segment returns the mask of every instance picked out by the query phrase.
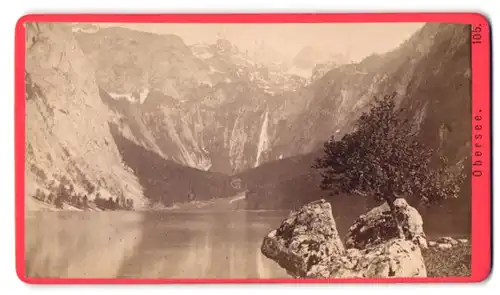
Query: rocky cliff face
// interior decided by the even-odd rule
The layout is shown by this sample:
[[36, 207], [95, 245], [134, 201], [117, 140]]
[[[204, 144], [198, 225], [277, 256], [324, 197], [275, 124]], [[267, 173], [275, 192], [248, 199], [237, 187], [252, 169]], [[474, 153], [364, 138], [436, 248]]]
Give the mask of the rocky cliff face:
[[[428, 24], [402, 45], [387, 54], [370, 56], [358, 64], [345, 64], [331, 60], [317, 67], [310, 85], [305, 80], [253, 61], [227, 40], [222, 39], [213, 44], [196, 44], [188, 47], [176, 36], [163, 36], [115, 28], [103, 29], [95, 33], [78, 33], [77, 38], [84, 51], [96, 67], [98, 84], [108, 93], [106, 102], [115, 112], [115, 118], [123, 134], [133, 141], [150, 149], [166, 158], [191, 167], [232, 174], [258, 166], [263, 162], [309, 153], [316, 150], [333, 134], [340, 136], [348, 132], [361, 112], [366, 109], [373, 96], [396, 92], [403, 105], [409, 109], [408, 116], [422, 123], [422, 136], [432, 145], [444, 145], [464, 148], [464, 144], [445, 144], [445, 137], [450, 137], [448, 129], [459, 123], [437, 122], [433, 117], [438, 108], [457, 108], [456, 115], [467, 110], [459, 109], [468, 103], [449, 105], [453, 90], [458, 96], [468, 94], [470, 68], [466, 62], [468, 55], [466, 47], [468, 32], [465, 26], [438, 24]], [[448, 121], [465, 121], [451, 116]], [[303, 56], [311, 50], [305, 50]]]
[[[137, 154], [147, 155], [147, 163], [156, 163], [170, 172], [180, 164], [192, 168], [186, 175], [197, 174], [209, 186], [226, 187], [230, 179], [201, 172], [207, 171], [234, 174], [243, 180], [244, 187], [255, 192], [247, 198], [251, 208], [294, 208], [323, 194], [317, 187], [319, 175], [310, 168], [313, 159], [320, 155], [323, 142], [333, 135], [338, 138], [350, 131], [362, 111], [367, 110], [372, 97], [395, 92], [408, 117], [419, 124], [423, 140], [453, 162], [466, 161], [470, 151], [470, 99], [469, 28], [463, 25], [441, 24], [428, 24], [397, 48], [385, 54], [369, 56], [358, 64], [333, 65], [329, 62], [317, 68], [317, 75], [309, 82], [280, 68], [255, 62], [228, 41], [222, 39], [213, 44], [186, 45], [180, 37], [172, 35], [159, 35], [116, 28], [71, 31], [57, 25], [31, 26], [27, 40], [28, 56], [26, 77], [28, 100], [28, 159], [33, 171], [46, 170], [64, 175], [74, 165], [87, 177], [91, 183], [101, 183], [110, 190], [130, 190], [128, 194], [141, 195], [141, 186], [147, 185], [148, 198], [164, 200], [159, 191], [146, 175], [157, 175], [153, 170], [137, 175], [144, 165], [130, 160]], [[174, 201], [179, 201], [193, 189], [187, 182], [184, 189], [175, 193]], [[121, 157], [127, 157], [127, 166], [135, 165], [134, 171], [140, 182], [122, 162]], [[214, 193], [224, 195], [234, 192], [232, 188]], [[51, 147], [49, 142], [60, 142], [60, 146]], [[53, 150], [49, 158], [45, 150]], [[466, 186], [464, 196], [468, 195]]]
[[46, 189], [51, 180], [57, 181], [64, 177], [68, 178], [77, 191], [86, 192], [98, 190], [103, 197], [122, 195], [135, 200], [136, 205], [141, 206], [143, 199], [142, 188], [139, 184], [136, 177], [123, 162], [107, 125], [109, 110], [100, 100], [93, 70], [72, 35], [71, 28], [61, 24], [29, 23], [26, 27], [26, 139], [26, 182], [28, 195], [33, 195], [37, 188]]
[[[422, 131], [421, 135], [432, 147], [444, 145], [459, 147], [466, 147], [466, 139], [470, 139], [470, 128], [459, 128], [460, 138], [453, 139], [448, 135], [447, 139], [438, 136], [441, 125], [469, 124], [471, 99], [470, 97], [469, 28], [463, 25], [441, 24], [427, 24], [408, 40], [392, 51], [382, 55], [369, 56], [358, 64], [345, 65], [332, 69], [310, 86], [312, 96], [303, 99], [308, 101], [305, 111], [294, 119], [290, 125], [299, 130], [288, 133], [296, 135], [297, 131], [305, 138], [322, 141], [329, 136], [338, 132], [337, 138], [349, 131], [361, 112], [367, 110], [373, 96], [381, 96], [396, 92], [402, 106], [407, 109], [407, 116], [417, 122], [421, 123]], [[437, 119], [435, 115], [449, 109], [456, 110], [455, 115], [448, 115]], [[459, 114], [466, 117], [458, 119]], [[318, 119], [307, 120], [313, 116]], [[435, 140], [440, 137], [440, 144]]]
[[195, 168], [231, 174], [256, 166], [268, 160], [287, 156], [274, 153], [271, 157], [268, 153], [282, 128], [286, 128], [286, 120], [303, 108], [302, 96], [290, 95], [296, 91], [303, 92], [300, 88], [306, 84], [306, 79], [287, 73], [283, 68], [267, 66], [253, 61], [227, 40], [222, 39], [213, 44], [196, 44], [188, 47], [177, 36], [162, 36], [116, 28], [107, 28], [93, 33], [77, 32], [76, 36], [81, 47], [97, 69], [97, 79], [103, 99], [114, 112], [114, 120], [124, 136], [169, 160]]
[[[292, 154], [305, 154], [313, 150], [316, 155], [304, 156], [300, 159], [312, 159], [321, 153], [322, 143], [332, 135], [338, 139], [351, 130], [360, 114], [369, 108], [372, 97], [396, 92], [401, 107], [406, 108], [405, 115], [419, 125], [421, 139], [429, 146], [450, 159], [450, 163], [464, 162], [470, 154], [471, 85], [470, 74], [469, 27], [462, 25], [440, 24], [428, 24], [398, 48], [381, 56], [370, 56], [358, 64], [342, 66], [334, 69], [307, 88], [309, 92], [302, 92], [305, 109], [288, 120], [287, 132], [279, 132], [279, 137], [274, 141], [270, 153], [276, 153], [280, 149], [287, 149]], [[299, 171], [304, 174], [314, 173], [308, 166], [308, 160], [296, 160], [295, 168], [289, 167], [290, 171]], [[302, 139], [308, 143], [301, 144], [292, 144]], [[276, 162], [273, 167], [280, 167]], [[301, 96], [300, 92], [294, 94]]]
[[[311, 166], [313, 159], [321, 155], [321, 143], [332, 134], [337, 139], [350, 130], [361, 112], [368, 109], [372, 96], [396, 92], [401, 107], [406, 108], [405, 115], [420, 125], [420, 139], [439, 154], [446, 156], [452, 165], [459, 162], [465, 164], [466, 171], [470, 171], [471, 109], [470, 44], [470, 26], [449, 24], [427, 24], [411, 38], [393, 51], [382, 55], [372, 55], [359, 64], [337, 67], [312, 84], [310, 95], [303, 98], [307, 103], [304, 111], [289, 119], [287, 132], [280, 132], [280, 144], [275, 144], [271, 154], [282, 147], [299, 154], [305, 152], [304, 146], [293, 144], [294, 140], [301, 139], [309, 143], [308, 148], [314, 152], [270, 163], [240, 175], [253, 191], [248, 200], [250, 208], [294, 208], [325, 195], [317, 186], [321, 177]], [[446, 203], [442, 207], [418, 208], [435, 232], [470, 232], [470, 176], [462, 185], [460, 198]], [[352, 221], [362, 212], [358, 212], [372, 205], [356, 196], [347, 196], [343, 198], [324, 196], [336, 204], [344, 203], [336, 216]], [[344, 208], [356, 208], [349, 212]], [[267, 176], [264, 180], [261, 175]]]
[[[329, 136], [332, 131], [331, 125], [321, 127], [317, 135], [316, 123], [324, 119], [315, 108], [304, 111], [315, 97], [326, 97], [325, 83], [306, 86], [309, 80], [287, 72], [285, 68], [268, 66], [253, 61], [227, 40], [221, 39], [214, 44], [196, 44], [188, 47], [176, 36], [162, 36], [116, 28], [107, 28], [94, 33], [76, 33], [79, 43], [97, 69], [97, 80], [104, 93], [106, 104], [115, 111], [114, 118], [122, 133], [131, 140], [161, 155], [165, 158], [194, 168], [231, 174], [255, 167], [266, 161], [284, 158], [311, 151]], [[320, 111], [328, 116], [345, 111], [335, 104]], [[348, 70], [341, 70], [340, 75], [351, 74]]]
[[89, 59], [96, 70], [96, 78], [100, 87], [114, 96], [124, 96], [133, 101], [143, 101], [151, 89], [156, 89], [174, 98], [181, 98], [187, 90], [209, 79], [208, 74], [208, 68], [192, 54], [190, 50], [178, 36], [172, 35], [166, 35], [162, 36], [119, 28], [106, 28], [89, 33], [79, 31], [75, 33], [78, 43]]

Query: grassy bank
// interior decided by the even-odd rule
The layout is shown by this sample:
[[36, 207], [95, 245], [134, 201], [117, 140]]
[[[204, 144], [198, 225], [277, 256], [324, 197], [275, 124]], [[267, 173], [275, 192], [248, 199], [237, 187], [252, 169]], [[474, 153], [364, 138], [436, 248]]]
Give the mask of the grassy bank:
[[422, 252], [427, 270], [428, 277], [466, 277], [471, 275], [471, 248], [470, 244], [463, 245], [459, 244], [450, 249], [440, 249], [436, 247], [430, 247], [422, 251]]

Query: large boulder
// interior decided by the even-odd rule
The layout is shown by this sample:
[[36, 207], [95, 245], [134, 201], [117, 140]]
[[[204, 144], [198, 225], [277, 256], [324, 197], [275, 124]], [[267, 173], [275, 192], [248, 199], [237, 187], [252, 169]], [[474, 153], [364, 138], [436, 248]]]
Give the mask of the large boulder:
[[298, 211], [292, 213], [284, 220], [279, 228], [271, 232], [265, 237], [260, 251], [267, 257], [275, 261], [291, 275], [297, 277], [305, 277], [312, 267], [324, 261], [328, 261], [332, 257], [343, 255], [345, 251], [341, 240], [337, 231], [330, 204], [324, 200], [319, 200], [306, 205]]
[[369, 278], [410, 277], [426, 277], [427, 275], [425, 264], [419, 246], [408, 240], [396, 239], [387, 242], [373, 246], [363, 250], [352, 248], [347, 250], [345, 255], [332, 257], [330, 261], [324, 261], [320, 264], [313, 266], [305, 276], [309, 278]]
[[[388, 204], [386, 202], [381, 205], [372, 209], [366, 214], [359, 217], [349, 229], [345, 242], [346, 248], [353, 248], [362, 249], [384, 243], [390, 240], [399, 238], [397, 227]], [[399, 198], [394, 201], [394, 205], [406, 239], [411, 241], [423, 248], [427, 248], [427, 243], [426, 236], [423, 229], [423, 221], [421, 216], [416, 209], [408, 204], [404, 198]]]
[[349, 241], [346, 252], [338, 236], [330, 204], [322, 200], [306, 205], [283, 221], [279, 228], [270, 232], [264, 239], [261, 250], [265, 256], [275, 261], [291, 275], [295, 277], [310, 278], [366, 278], [389, 277], [426, 277], [427, 273], [421, 251], [422, 240], [426, 242], [421, 220], [417, 222], [420, 215], [414, 212], [410, 206], [398, 200], [397, 205], [401, 212], [408, 214], [404, 226], [406, 235], [411, 235], [411, 239], [399, 239], [396, 232], [382, 221], [387, 220], [385, 208], [381, 205], [358, 219], [357, 223], [352, 226], [348, 237]]

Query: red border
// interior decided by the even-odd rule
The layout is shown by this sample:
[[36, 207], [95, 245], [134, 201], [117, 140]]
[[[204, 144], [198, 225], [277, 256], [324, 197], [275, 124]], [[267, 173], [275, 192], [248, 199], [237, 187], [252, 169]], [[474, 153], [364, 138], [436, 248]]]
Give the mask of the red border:
[[[491, 269], [491, 157], [490, 83], [490, 26], [485, 16], [475, 13], [390, 13], [370, 14], [366, 13], [344, 14], [310, 14], [152, 14], [136, 15], [114, 14], [65, 14], [25, 15], [19, 19], [16, 26], [15, 57], [15, 125], [16, 221], [16, 269], [19, 278], [26, 283], [39, 284], [162, 284], [200, 283], [354, 283], [451, 282], [481, 282], [489, 276]], [[29, 278], [25, 276], [24, 221], [25, 189], [24, 185], [25, 125], [25, 87], [24, 83], [25, 67], [25, 22], [84, 22], [169, 23], [299, 23], [392, 22], [434, 22], [470, 24], [482, 27], [482, 44], [472, 45], [472, 75], [473, 117], [480, 114], [482, 118], [482, 147], [478, 148], [473, 145], [473, 153], [480, 150], [482, 154], [481, 159], [483, 163], [481, 177], [473, 177], [472, 184], [472, 277], [372, 279], [53, 279]]]

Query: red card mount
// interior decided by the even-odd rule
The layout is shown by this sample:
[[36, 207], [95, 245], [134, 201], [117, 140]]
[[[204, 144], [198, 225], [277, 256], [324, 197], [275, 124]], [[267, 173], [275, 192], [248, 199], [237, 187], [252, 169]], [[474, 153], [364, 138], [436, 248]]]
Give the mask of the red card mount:
[[[121, 14], [61, 14], [27, 15], [19, 19], [16, 28], [15, 59], [15, 85], [16, 93], [15, 108], [16, 216], [16, 264], [19, 278], [26, 283], [39, 284], [192, 284], [221, 283], [405, 283], [428, 282], [478, 282], [487, 278], [491, 270], [492, 245], [491, 234], [491, 103], [491, 47], [490, 26], [485, 16], [475, 13], [385, 13], [321, 14], [307, 14], [151, 14], [147, 15]], [[472, 137], [471, 141], [472, 155], [471, 187], [472, 191], [471, 206], [471, 275], [466, 277], [455, 277], [357, 278], [326, 279], [322, 278], [234, 278], [230, 279], [214, 278], [181, 279], [165, 278], [152, 279], [148, 278], [62, 278], [56, 277], [46, 278], [28, 276], [26, 266], [25, 230], [26, 222], [26, 169], [27, 140], [26, 128], [27, 108], [26, 71], [26, 31], [25, 24], [30, 22], [85, 23], [166, 23], [188, 24], [192, 23], [205, 24], [234, 24], [243, 23], [247, 24], [316, 23], [447, 23], [470, 25], [472, 98]]]

